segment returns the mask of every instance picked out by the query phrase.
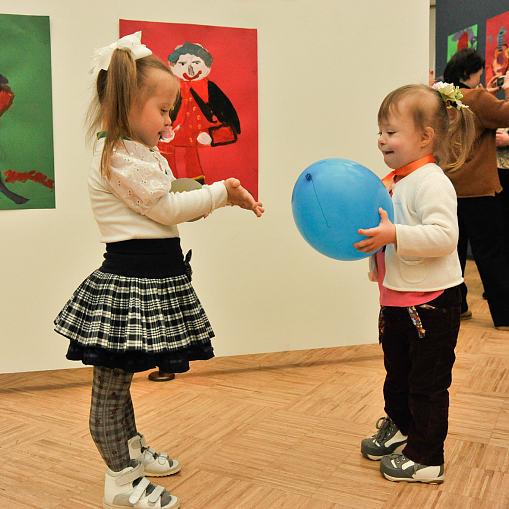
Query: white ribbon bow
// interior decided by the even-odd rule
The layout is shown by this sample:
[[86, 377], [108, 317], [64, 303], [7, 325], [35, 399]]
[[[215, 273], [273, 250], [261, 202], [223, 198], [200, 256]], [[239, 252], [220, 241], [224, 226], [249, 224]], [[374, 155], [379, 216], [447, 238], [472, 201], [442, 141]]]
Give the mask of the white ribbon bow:
[[151, 55], [152, 51], [143, 44], [141, 44], [141, 30], [133, 34], [125, 36], [120, 39], [115, 43], [110, 44], [109, 46], [98, 49], [95, 49], [91, 57], [92, 59], [92, 66], [88, 74], [97, 74], [101, 70], [108, 70], [113, 51], [118, 48], [121, 49], [129, 49], [131, 52], [135, 60]]

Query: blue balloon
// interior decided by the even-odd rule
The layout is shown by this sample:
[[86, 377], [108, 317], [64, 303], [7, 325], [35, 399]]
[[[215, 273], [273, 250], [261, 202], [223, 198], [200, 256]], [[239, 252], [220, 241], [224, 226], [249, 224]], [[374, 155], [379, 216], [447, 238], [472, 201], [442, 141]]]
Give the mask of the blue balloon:
[[368, 254], [357, 251], [353, 244], [365, 238], [356, 230], [376, 227], [380, 222], [379, 207], [388, 212], [390, 220], [394, 222], [394, 215], [392, 201], [387, 189], [378, 176], [362, 165], [346, 159], [332, 158], [319, 161], [310, 166], [299, 176], [293, 190], [292, 199], [292, 210], [295, 223], [301, 235], [314, 249], [331, 258], [348, 261], [366, 258]]

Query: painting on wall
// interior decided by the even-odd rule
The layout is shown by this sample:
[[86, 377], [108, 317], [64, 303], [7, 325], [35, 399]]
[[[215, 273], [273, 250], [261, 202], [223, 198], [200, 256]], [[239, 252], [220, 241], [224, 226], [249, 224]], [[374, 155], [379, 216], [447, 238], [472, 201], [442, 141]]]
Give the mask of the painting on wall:
[[486, 62], [485, 67], [486, 84], [494, 76], [500, 76], [507, 72], [509, 64], [509, 36], [508, 32], [509, 28], [509, 11], [487, 20], [486, 25], [486, 51], [485, 58]]
[[160, 151], [166, 158], [176, 178], [190, 178], [202, 183], [209, 183], [231, 177], [238, 177], [242, 184], [258, 200], [258, 85], [257, 62], [257, 31], [252, 29], [124, 20], [120, 20], [120, 37], [141, 31], [143, 43], [169, 66], [180, 82], [180, 98], [172, 115], [173, 124], [159, 144]]
[[1, 36], [0, 51], [0, 209], [46, 209], [55, 207], [53, 136], [50, 34], [49, 17], [0, 14], [0, 32]]
[[465, 48], [472, 48], [477, 50], [477, 41], [478, 25], [476, 24], [448, 36], [447, 55], [447, 62], [458, 51]]

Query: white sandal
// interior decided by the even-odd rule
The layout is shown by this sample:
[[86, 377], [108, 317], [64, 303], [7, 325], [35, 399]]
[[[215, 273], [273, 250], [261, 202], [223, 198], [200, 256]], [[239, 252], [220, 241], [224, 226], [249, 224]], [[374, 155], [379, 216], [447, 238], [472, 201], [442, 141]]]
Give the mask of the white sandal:
[[145, 436], [139, 433], [128, 441], [130, 458], [139, 461], [144, 465], [145, 471], [145, 475], [149, 476], [160, 477], [172, 475], [180, 471], [181, 470], [181, 466], [177, 460], [172, 460], [166, 452], [157, 453], [155, 449], [146, 446]]
[[144, 466], [139, 462], [132, 462], [132, 466], [128, 467], [120, 472], [115, 472], [107, 468], [105, 479], [105, 487], [103, 503], [103, 509], [122, 509], [126, 508], [141, 509], [176, 509], [180, 508], [180, 501], [177, 497], [172, 495], [162, 487], [153, 485], [143, 476]]

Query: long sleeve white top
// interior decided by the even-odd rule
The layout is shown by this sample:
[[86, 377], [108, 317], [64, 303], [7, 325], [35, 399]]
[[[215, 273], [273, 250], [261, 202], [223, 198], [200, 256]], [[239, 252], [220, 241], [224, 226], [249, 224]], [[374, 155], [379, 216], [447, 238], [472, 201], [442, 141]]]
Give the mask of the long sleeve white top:
[[105, 139], [99, 139], [96, 143], [88, 181], [89, 193], [93, 212], [101, 233], [101, 242], [109, 243], [133, 239], [170, 238], [179, 236], [177, 224], [197, 218], [227, 204], [227, 191], [223, 182], [218, 182], [189, 192], [170, 193], [171, 185], [175, 179], [165, 158], [155, 149], [151, 149], [137, 142], [124, 140], [114, 152], [111, 161], [111, 175], [109, 181], [101, 175], [100, 166], [101, 156]]
[[[387, 245], [385, 253], [386, 274], [383, 283], [385, 287], [398, 291], [416, 292], [435, 291], [445, 289], [458, 285], [463, 281], [462, 274], [457, 252], [458, 233], [457, 210], [457, 200], [454, 188], [439, 166], [430, 163], [416, 170], [396, 183], [392, 189], [392, 200], [394, 208], [394, 223], [396, 227], [397, 247], [393, 244]], [[373, 255], [370, 259], [370, 279], [377, 282], [377, 277]]]

